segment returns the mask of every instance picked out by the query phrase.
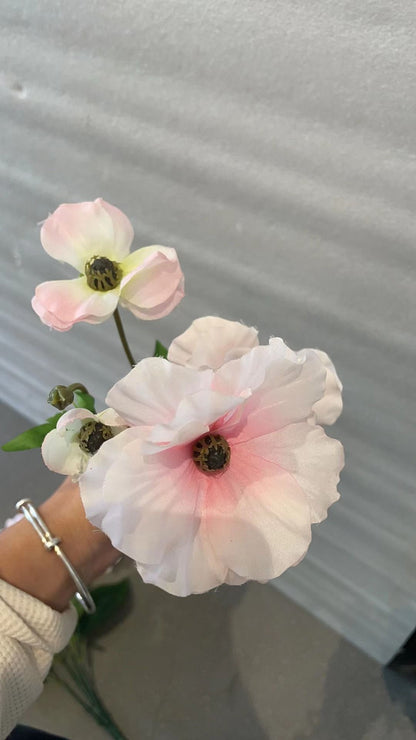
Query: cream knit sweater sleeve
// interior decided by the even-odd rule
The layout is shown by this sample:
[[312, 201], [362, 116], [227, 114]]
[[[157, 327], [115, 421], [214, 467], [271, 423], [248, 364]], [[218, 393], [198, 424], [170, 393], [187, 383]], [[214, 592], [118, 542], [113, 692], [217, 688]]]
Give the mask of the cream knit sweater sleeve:
[[35, 598], [0, 580], [0, 740], [4, 740], [21, 718], [28, 707], [36, 700], [43, 690], [43, 683], [49, 670], [54, 653], [61, 651], [69, 641], [77, 622], [76, 610], [72, 606], [62, 614], [55, 611]]

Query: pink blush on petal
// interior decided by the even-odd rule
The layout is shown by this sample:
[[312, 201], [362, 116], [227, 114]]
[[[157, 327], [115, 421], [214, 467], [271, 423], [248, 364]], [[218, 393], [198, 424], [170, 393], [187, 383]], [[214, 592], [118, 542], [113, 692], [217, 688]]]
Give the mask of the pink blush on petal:
[[74, 279], [45, 282], [37, 286], [35, 296], [32, 302], [32, 306], [43, 322], [55, 329], [62, 331], [66, 331], [79, 321], [85, 321], [91, 323], [99, 323], [110, 317], [117, 305], [119, 290], [115, 289], [104, 294], [90, 289], [84, 277]]

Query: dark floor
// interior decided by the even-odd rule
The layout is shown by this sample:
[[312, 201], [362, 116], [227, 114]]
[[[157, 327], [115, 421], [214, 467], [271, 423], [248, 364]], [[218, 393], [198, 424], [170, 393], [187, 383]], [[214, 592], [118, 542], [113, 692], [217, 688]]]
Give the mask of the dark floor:
[[[416, 740], [416, 690], [412, 685], [380, 666], [270, 586], [254, 584], [238, 588], [224, 587], [204, 595], [180, 599], [170, 596], [154, 587], [144, 585], [128, 565], [124, 564], [117, 575], [107, 576], [112, 581], [128, 568], [134, 590], [134, 607], [125, 621], [100, 641], [102, 649], [96, 653], [95, 662], [99, 688], [110, 710], [130, 740]], [[49, 681], [42, 696], [24, 717], [25, 722], [65, 736], [71, 740], [104, 740], [107, 736], [61, 688]], [[0, 503], [0, 520], [12, 514], [14, 501], [29, 494], [36, 502], [47, 496], [60, 478], [45, 471], [38, 451], [23, 453], [1, 453], [3, 487]], [[4, 406], [1, 410], [1, 443], [24, 429], [26, 422]]]

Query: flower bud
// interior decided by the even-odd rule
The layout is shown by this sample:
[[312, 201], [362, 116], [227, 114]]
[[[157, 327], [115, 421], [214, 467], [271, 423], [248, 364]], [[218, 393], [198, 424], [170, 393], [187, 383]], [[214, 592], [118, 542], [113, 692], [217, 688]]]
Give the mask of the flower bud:
[[64, 410], [68, 406], [73, 403], [74, 397], [73, 390], [69, 387], [62, 385], [56, 385], [50, 392], [47, 400], [49, 404], [50, 404], [59, 410]]

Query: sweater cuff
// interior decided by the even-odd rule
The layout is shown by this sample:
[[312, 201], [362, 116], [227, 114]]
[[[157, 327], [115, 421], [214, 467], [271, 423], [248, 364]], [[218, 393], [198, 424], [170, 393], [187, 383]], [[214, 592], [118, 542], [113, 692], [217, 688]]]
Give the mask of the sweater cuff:
[[45, 677], [50, 664], [50, 656], [62, 650], [69, 641], [75, 629], [77, 622], [77, 613], [73, 604], [63, 613], [58, 612], [34, 597], [0, 579], [0, 635], [14, 639], [32, 649], [38, 654], [38, 659], [45, 653], [45, 660], [41, 659], [38, 663], [41, 673]]
[[43, 689], [43, 682], [49, 670], [55, 653], [61, 651], [69, 641], [77, 624], [77, 613], [72, 605], [63, 613], [59, 613], [32, 596], [0, 579], [0, 738], [5, 738], [31, 704], [37, 699]]

